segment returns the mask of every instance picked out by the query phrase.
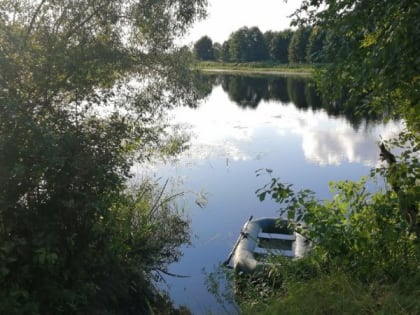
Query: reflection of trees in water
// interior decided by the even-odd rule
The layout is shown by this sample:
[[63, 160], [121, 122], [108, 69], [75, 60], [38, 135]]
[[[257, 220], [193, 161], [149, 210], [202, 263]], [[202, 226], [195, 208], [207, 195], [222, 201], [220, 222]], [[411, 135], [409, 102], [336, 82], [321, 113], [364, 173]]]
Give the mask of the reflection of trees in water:
[[194, 75], [194, 87], [198, 96], [198, 99], [204, 99], [208, 97], [211, 93], [213, 89], [213, 87], [220, 84], [220, 80], [219, 76], [210, 75], [204, 74], [200, 72], [197, 71]]
[[256, 108], [263, 97], [266, 93], [267, 88], [267, 84], [266, 79], [259, 77], [232, 76], [223, 76], [222, 81], [222, 86], [224, 90], [228, 93], [230, 99], [240, 106], [245, 107]]
[[311, 109], [315, 110], [319, 110], [323, 108], [323, 103], [322, 98], [315, 88], [315, 83], [312, 81], [308, 81], [305, 83], [304, 92], [307, 104], [309, 105]]
[[283, 103], [289, 103], [290, 99], [289, 94], [287, 90], [287, 81], [286, 77], [269, 77], [271, 78], [267, 78], [268, 83], [267, 92], [264, 98], [265, 101], [274, 100], [279, 101]]
[[197, 76], [197, 80], [204, 80], [198, 84], [197, 89], [203, 98], [209, 96], [214, 85], [221, 85], [224, 91], [228, 94], [229, 98], [239, 106], [245, 108], [257, 108], [261, 100], [270, 101], [278, 101], [285, 104], [292, 102], [298, 109], [306, 111], [310, 109], [314, 111], [321, 110], [325, 110], [329, 116], [338, 117], [345, 117], [353, 127], [355, 129], [377, 122], [382, 121], [387, 115], [383, 113], [380, 114], [369, 111], [369, 107], [366, 107], [366, 111], [356, 110], [352, 106], [343, 107], [340, 102], [332, 103], [325, 103], [315, 89], [314, 83], [310, 78], [294, 77], [254, 76], [232, 75], [207, 75]]
[[305, 96], [305, 87], [307, 84], [307, 80], [302, 79], [298, 78], [299, 79], [293, 78], [288, 78], [287, 81], [287, 90], [290, 98], [297, 108], [305, 110], [308, 108], [308, 103]]
[[364, 126], [367, 127], [372, 124], [384, 121], [392, 117], [391, 116], [390, 112], [383, 111], [385, 112], [380, 113], [373, 111], [371, 107], [351, 106], [344, 106], [342, 102], [338, 101], [336, 102], [328, 103], [324, 103], [323, 106], [324, 110], [328, 113], [329, 116], [338, 117], [345, 117], [355, 130], [357, 130]]
[[274, 100], [286, 103], [293, 102], [299, 108], [305, 109], [309, 107], [315, 109], [321, 108], [320, 97], [316, 97], [316, 91], [309, 83], [309, 79], [290, 77], [252, 76], [223, 75], [221, 80], [223, 89], [228, 93], [230, 99], [240, 106], [256, 108], [261, 100], [269, 101]]
[[287, 91], [291, 100], [297, 108], [304, 110], [311, 109], [315, 111], [323, 108], [322, 99], [320, 95], [317, 92], [313, 81], [307, 78], [288, 77], [286, 83], [287, 81]]

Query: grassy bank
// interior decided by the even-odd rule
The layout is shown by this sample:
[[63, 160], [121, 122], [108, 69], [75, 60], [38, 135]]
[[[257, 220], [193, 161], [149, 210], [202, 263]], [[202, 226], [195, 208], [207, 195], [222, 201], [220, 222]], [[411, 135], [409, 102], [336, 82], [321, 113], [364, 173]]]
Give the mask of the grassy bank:
[[258, 62], [236, 63], [230, 63], [211, 61], [204, 61], [197, 63], [197, 68], [202, 71], [209, 72], [241, 73], [258, 73], [278, 75], [279, 74], [288, 74], [307, 76], [311, 75], [313, 70], [313, 66], [306, 64], [281, 64], [270, 62]]
[[363, 283], [347, 274], [338, 271], [330, 274], [324, 274], [310, 280], [285, 283], [282, 289], [264, 301], [259, 295], [241, 304], [241, 313], [245, 315], [258, 314], [264, 315], [283, 314], [287, 315], [310, 314], [314, 315], [331, 314], [371, 314], [376, 315], [389, 314], [402, 315], [419, 314], [420, 307], [418, 285], [418, 277], [403, 277], [398, 281], [391, 284], [375, 282], [371, 283]]

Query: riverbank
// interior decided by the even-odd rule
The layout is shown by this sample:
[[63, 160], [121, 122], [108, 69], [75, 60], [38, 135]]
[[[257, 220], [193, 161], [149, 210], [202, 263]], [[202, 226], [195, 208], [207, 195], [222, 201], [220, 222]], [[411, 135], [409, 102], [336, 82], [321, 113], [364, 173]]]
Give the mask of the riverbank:
[[250, 74], [248, 73], [256, 74], [279, 75], [288, 75], [311, 76], [313, 71], [313, 67], [305, 64], [303, 65], [276, 64], [269, 62], [259, 62], [237, 63], [229, 63], [208, 61], [197, 63], [196, 67], [201, 71], [206, 72], [219, 72], [237, 74]]

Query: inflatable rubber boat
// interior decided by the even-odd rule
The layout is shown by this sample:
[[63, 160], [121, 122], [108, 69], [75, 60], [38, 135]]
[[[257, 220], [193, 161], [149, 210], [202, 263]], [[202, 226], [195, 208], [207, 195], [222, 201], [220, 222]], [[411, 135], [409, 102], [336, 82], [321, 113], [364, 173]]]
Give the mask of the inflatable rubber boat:
[[255, 219], [251, 216], [243, 227], [237, 240], [225, 264], [231, 267], [238, 272], [252, 273], [266, 266], [270, 265], [265, 258], [269, 255], [280, 255], [292, 258], [301, 258], [307, 253], [308, 247], [306, 239], [294, 230], [290, 230], [287, 225], [287, 221], [276, 218], [271, 218], [267, 217]]

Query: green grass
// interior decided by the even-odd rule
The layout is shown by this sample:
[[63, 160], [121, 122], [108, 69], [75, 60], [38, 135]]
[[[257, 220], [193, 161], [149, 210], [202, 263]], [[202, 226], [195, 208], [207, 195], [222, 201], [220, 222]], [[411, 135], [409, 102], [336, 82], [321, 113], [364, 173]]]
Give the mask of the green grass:
[[308, 281], [299, 281], [287, 284], [283, 291], [288, 293], [281, 295], [275, 296], [264, 303], [254, 303], [242, 304], [242, 314], [260, 314], [264, 315], [281, 314], [288, 315], [309, 314], [313, 315], [334, 314], [371, 314], [380, 315], [384, 314], [407, 315], [411, 315], [420, 314], [420, 290], [418, 287], [418, 276], [413, 278], [403, 278], [394, 284], [384, 284], [376, 282], [368, 284], [362, 283], [356, 279], [343, 273], [338, 272], [333, 274], [325, 274]]
[[253, 73], [276, 74], [286, 74], [307, 75], [311, 75], [313, 69], [313, 65], [303, 64], [282, 64], [270, 62], [257, 62], [235, 63], [229, 63], [213, 61], [201, 61], [203, 62], [198, 62], [196, 66], [199, 70], [207, 72], [215, 72], [238, 73]]

